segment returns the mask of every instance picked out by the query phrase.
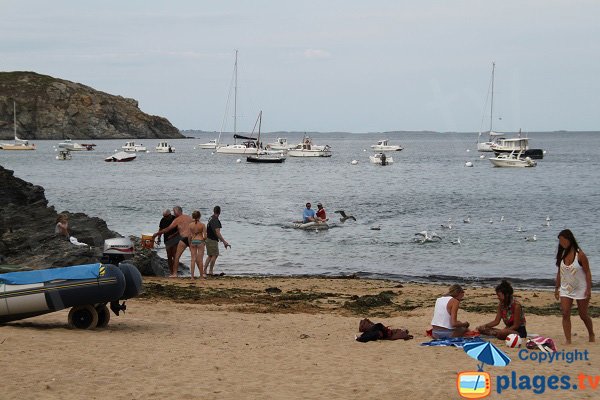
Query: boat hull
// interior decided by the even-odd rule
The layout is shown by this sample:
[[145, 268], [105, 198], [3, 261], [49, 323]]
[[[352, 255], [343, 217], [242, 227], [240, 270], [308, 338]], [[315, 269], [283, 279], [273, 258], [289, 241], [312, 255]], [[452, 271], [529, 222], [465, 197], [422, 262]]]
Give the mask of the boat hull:
[[248, 156], [246, 159], [247, 162], [254, 163], [282, 163], [285, 161], [285, 157], [281, 157], [269, 155], [256, 155], [252, 156]]
[[380, 152], [390, 152], [401, 151], [404, 149], [400, 146], [384, 146], [372, 145], [371, 147], [373, 151]]
[[118, 152], [109, 157], [108, 157], [104, 160], [107, 162], [127, 162], [135, 160], [136, 156], [137, 155], [129, 153], [123, 152]]
[[298, 229], [307, 230], [320, 230], [329, 229], [329, 225], [325, 222], [310, 222], [306, 223], [295, 223], [293, 224], [294, 228]]
[[[224, 146], [217, 148], [216, 152], [220, 154], [247, 154], [251, 155], [256, 153], [256, 148], [250, 148], [239, 145], [232, 145], [230, 146]], [[240, 146], [242, 147], [237, 147]]]
[[288, 156], [293, 157], [330, 157], [332, 156], [332, 152], [328, 150], [309, 150], [303, 149], [305, 150], [288, 150]]
[[527, 167], [534, 167], [537, 165], [535, 161], [524, 159], [514, 159], [500, 158], [496, 157], [487, 159], [492, 163], [494, 167], [510, 167], [514, 168]]
[[9, 144], [0, 144], [0, 149], [5, 150], [12, 150], [16, 151], [23, 150], [36, 150], [36, 149], [35, 145], [29, 145]]
[[[104, 304], [137, 296], [141, 292], [142, 278], [138, 270], [132, 265], [124, 264], [118, 266], [107, 264], [91, 264], [70, 267], [36, 271], [28, 271], [5, 274], [0, 274], [0, 323], [4, 323], [49, 313], [76, 306]], [[65, 273], [72, 277], [66, 277]]]
[[385, 158], [385, 163], [383, 163], [382, 158], [375, 155], [373, 155], [369, 157], [370, 161], [372, 164], [381, 165], [388, 165], [393, 164], [394, 161], [392, 157], [390, 156]]

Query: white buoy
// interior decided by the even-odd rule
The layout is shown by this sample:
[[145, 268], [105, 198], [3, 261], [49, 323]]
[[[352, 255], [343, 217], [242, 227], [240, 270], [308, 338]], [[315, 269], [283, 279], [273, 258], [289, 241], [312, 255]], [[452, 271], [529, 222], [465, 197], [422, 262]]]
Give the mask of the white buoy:
[[465, 167], [473, 167], [473, 163], [471, 161], [467, 161], [465, 164]]
[[236, 161], [236, 163], [240, 163], [241, 161], [242, 160], [238, 158]]
[[470, 149], [466, 149], [467, 152], [470, 152]]
[[543, 154], [546, 154], [548, 152], [545, 150], [543, 150]]
[[363, 152], [366, 152], [368, 150], [364, 149], [363, 148]]
[[357, 165], [358, 164], [358, 160], [352, 160], [351, 163], [353, 165]]

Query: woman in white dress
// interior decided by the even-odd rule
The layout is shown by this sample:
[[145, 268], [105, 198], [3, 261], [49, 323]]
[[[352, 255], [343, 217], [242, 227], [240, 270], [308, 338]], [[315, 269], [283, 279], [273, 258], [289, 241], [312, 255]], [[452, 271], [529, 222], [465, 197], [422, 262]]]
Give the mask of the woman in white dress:
[[592, 279], [588, 259], [584, 252], [580, 249], [573, 234], [568, 228], [559, 233], [558, 237], [559, 241], [556, 259], [556, 263], [558, 270], [556, 278], [555, 293], [555, 299], [560, 300], [560, 304], [562, 315], [562, 323], [566, 341], [566, 345], [571, 343], [571, 311], [574, 299], [576, 301], [579, 314], [588, 331], [590, 342], [595, 342], [595, 336], [592, 321], [588, 313], [589, 304], [591, 296]]

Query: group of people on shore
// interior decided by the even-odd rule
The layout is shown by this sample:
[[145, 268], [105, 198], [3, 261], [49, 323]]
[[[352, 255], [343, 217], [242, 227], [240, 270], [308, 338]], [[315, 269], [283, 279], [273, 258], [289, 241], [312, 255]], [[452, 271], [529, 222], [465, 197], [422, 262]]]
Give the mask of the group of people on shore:
[[[219, 241], [227, 248], [232, 246], [224, 239], [221, 233], [222, 226], [219, 217], [222, 209], [218, 205], [213, 208], [213, 214], [205, 225], [200, 221], [201, 215], [200, 211], [196, 210], [192, 212], [191, 216], [184, 214], [180, 206], [173, 207], [173, 215], [168, 209], [163, 212], [163, 217], [159, 224], [159, 229], [152, 237], [158, 244], [163, 236], [170, 273], [169, 277], [177, 277], [179, 260], [186, 248], [190, 248], [191, 259], [190, 270], [192, 279], [196, 278], [195, 271], [197, 266], [200, 279], [213, 275], [213, 270], [219, 254]], [[206, 260], [203, 261], [205, 250], [207, 255]]]
[[[558, 238], [559, 242], [556, 257], [557, 274], [554, 294], [556, 299], [560, 301], [563, 328], [566, 344], [571, 344], [571, 310], [575, 299], [579, 315], [587, 329], [590, 342], [595, 342], [595, 337], [592, 320], [588, 313], [589, 304], [591, 296], [592, 277], [588, 259], [584, 252], [580, 249], [573, 234], [568, 228], [559, 233]], [[475, 328], [479, 333], [504, 339], [511, 334], [517, 334], [522, 338], [527, 338], [526, 321], [523, 306], [514, 298], [512, 285], [504, 279], [495, 289], [498, 300], [496, 316], [494, 320]], [[465, 290], [459, 285], [455, 284], [449, 288], [448, 293], [436, 300], [432, 322], [432, 337], [436, 339], [444, 339], [454, 337], [462, 337], [469, 331], [470, 323], [458, 320], [458, 312], [461, 302], [465, 296]], [[505, 323], [503, 328], [496, 328], [501, 322]]]

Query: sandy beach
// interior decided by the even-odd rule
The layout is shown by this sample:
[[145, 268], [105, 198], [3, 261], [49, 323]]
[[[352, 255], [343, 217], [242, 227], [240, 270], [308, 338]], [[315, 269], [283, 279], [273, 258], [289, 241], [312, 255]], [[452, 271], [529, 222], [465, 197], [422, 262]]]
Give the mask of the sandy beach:
[[[457, 398], [456, 377], [459, 372], [477, 370], [477, 362], [458, 348], [419, 346], [425, 341], [435, 299], [446, 292], [446, 286], [403, 283], [380, 280], [307, 278], [249, 278], [222, 277], [205, 280], [145, 278], [145, 295], [127, 302], [128, 310], [124, 316], [113, 316], [107, 328], [87, 331], [67, 329], [67, 310], [0, 326], [0, 352], [3, 375], [2, 399], [321, 399], [388, 399]], [[506, 347], [502, 341], [491, 340], [513, 359], [507, 367], [483, 367], [492, 376], [490, 398], [521, 398], [534, 396], [534, 390], [507, 388], [499, 395], [496, 388], [507, 379], [540, 376], [544, 377], [544, 390], [538, 398], [598, 398], [599, 386], [595, 390], [588, 387], [597, 382], [591, 377], [584, 390], [553, 390], [548, 383], [551, 376], [570, 376], [570, 383], [577, 385], [579, 374], [599, 376], [600, 352], [598, 343], [588, 343], [587, 332], [578, 316], [573, 316], [573, 345], [564, 346], [561, 319], [552, 292], [539, 290], [515, 290], [525, 308], [528, 331], [555, 339], [560, 351], [586, 353], [587, 360], [540, 362], [529, 357], [538, 351], [524, 352]], [[458, 318], [475, 326], [493, 319], [496, 300], [493, 288], [466, 287], [466, 295]], [[364, 317], [394, 327], [408, 328], [415, 339], [362, 343], [355, 341], [359, 320]], [[599, 307], [591, 307], [596, 331], [600, 330]], [[592, 304], [598, 304], [598, 294], [593, 294]], [[537, 377], [537, 391], [542, 390]]]

